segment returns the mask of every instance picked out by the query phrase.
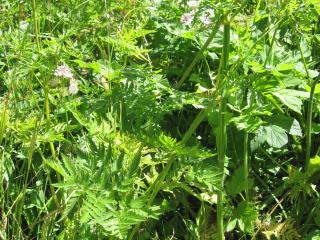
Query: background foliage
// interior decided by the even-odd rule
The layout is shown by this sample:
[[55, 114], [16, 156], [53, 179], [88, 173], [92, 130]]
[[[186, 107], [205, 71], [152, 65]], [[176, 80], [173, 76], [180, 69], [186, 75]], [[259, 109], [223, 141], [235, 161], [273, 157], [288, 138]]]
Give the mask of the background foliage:
[[[222, 203], [224, 224], [223, 231], [227, 239], [320, 239], [320, 199], [319, 195], [320, 147], [320, 87], [319, 82], [320, 4], [318, 0], [228, 0], [178, 1], [162, 0], [102, 0], [37, 1], [0, 0], [0, 239], [218, 239], [217, 222], [217, 204]], [[222, 127], [220, 120], [223, 116], [226, 128], [223, 146], [217, 140]], [[230, 23], [230, 45], [226, 46], [224, 25]], [[227, 151], [221, 168], [218, 161], [221, 147]], [[224, 70], [220, 68], [227, 50], [229, 57]], [[59, 72], [59, 67], [64, 66], [65, 72]]]

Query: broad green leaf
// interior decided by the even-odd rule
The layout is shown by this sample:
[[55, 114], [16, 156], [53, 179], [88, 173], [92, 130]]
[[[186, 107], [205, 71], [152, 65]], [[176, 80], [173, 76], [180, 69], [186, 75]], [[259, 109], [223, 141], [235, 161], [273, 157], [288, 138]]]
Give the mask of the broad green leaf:
[[302, 137], [302, 130], [299, 123], [296, 119], [294, 119], [290, 129], [289, 134]]
[[291, 63], [290, 64], [286, 63], [281, 63], [276, 66], [277, 71], [285, 71], [292, 70], [294, 68], [295, 64]]
[[266, 71], [266, 70], [263, 65], [257, 62], [251, 62], [247, 64], [251, 67], [252, 71], [256, 72], [257, 73], [262, 73]]
[[274, 77], [270, 78], [265, 76], [266, 77], [261, 77], [256, 79], [254, 82], [254, 88], [259, 91], [261, 91], [265, 93], [273, 92], [275, 88], [277, 88], [279, 86], [279, 82], [278, 78]]
[[255, 133], [255, 137], [253, 139], [250, 144], [251, 146], [252, 151], [256, 150], [260, 146], [266, 142], [266, 135], [264, 129], [264, 128], [262, 125]]
[[301, 108], [302, 102], [301, 98], [304, 99], [309, 97], [309, 95], [307, 92], [297, 91], [299, 90], [285, 89], [278, 89], [271, 93], [275, 96], [285, 105], [292, 110], [300, 114], [301, 114]]
[[59, 174], [64, 177], [67, 178], [69, 177], [69, 173], [67, 173], [60, 163], [51, 161], [44, 159], [43, 158], [44, 163], [50, 167], [54, 170]]
[[233, 231], [236, 226], [237, 222], [237, 219], [236, 218], [227, 223], [226, 232], [230, 232]]
[[208, 54], [211, 58], [213, 60], [218, 60], [219, 58], [217, 54], [213, 52], [209, 51]]
[[188, 30], [180, 26], [180, 27], [174, 24], [166, 24], [165, 26], [168, 32], [174, 35], [184, 38], [192, 40], [196, 39], [195, 38], [195, 31], [191, 29], [192, 30]]
[[[304, 76], [307, 76], [305, 68], [302, 62], [298, 62], [295, 67], [296, 70]], [[308, 76], [309, 74], [310, 78], [314, 78], [318, 76], [319, 74], [319, 72], [315, 70], [308, 69]]]
[[271, 147], [280, 148], [287, 144], [288, 142], [288, 137], [284, 129], [275, 125], [265, 126], [266, 140], [267, 142]]
[[286, 133], [286, 130], [278, 126], [274, 125], [270, 125], [266, 126], [263, 126], [259, 128], [256, 132], [256, 137], [252, 140], [251, 145], [252, 150], [256, 149], [264, 143], [267, 142], [271, 147], [280, 148], [287, 144], [288, 142], [288, 137]]
[[194, 39], [195, 34], [194, 31], [185, 31], [183, 32], [182, 33], [181, 31], [180, 36], [184, 38], [191, 39], [191, 40]]
[[55, 133], [52, 131], [48, 132], [47, 132], [42, 135], [39, 135], [37, 138], [37, 142], [45, 143], [49, 142], [64, 141], [65, 141], [65, 139], [62, 133]]
[[286, 130], [286, 132], [292, 135], [302, 137], [302, 130], [298, 121], [295, 119], [294, 118], [283, 115], [274, 115], [270, 117], [267, 120], [270, 124], [278, 126]]
[[239, 130], [245, 130], [248, 132], [254, 132], [257, 128], [263, 124], [263, 122], [260, 118], [252, 117], [251, 118], [245, 115], [237, 117], [233, 118], [232, 118], [231, 122], [234, 122], [236, 126]]
[[78, 64], [80, 68], [87, 68], [92, 69], [94, 73], [100, 73], [101, 65], [99, 62], [95, 62], [87, 63], [83, 61], [79, 60], [74, 60], [72, 61]]
[[281, 80], [287, 88], [292, 87], [298, 86], [302, 84], [306, 81], [304, 78], [300, 77], [293, 76], [289, 75], [289, 76], [282, 78]]

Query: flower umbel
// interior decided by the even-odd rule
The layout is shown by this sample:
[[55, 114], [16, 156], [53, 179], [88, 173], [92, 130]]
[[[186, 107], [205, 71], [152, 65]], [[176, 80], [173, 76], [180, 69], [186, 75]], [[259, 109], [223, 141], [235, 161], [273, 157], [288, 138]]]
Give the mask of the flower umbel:
[[193, 0], [188, 2], [187, 3], [187, 4], [190, 8], [195, 9], [199, 7], [200, 3], [200, 1]]
[[207, 27], [211, 24], [211, 20], [210, 17], [208, 13], [204, 13], [204, 14], [200, 16], [200, 20], [203, 24], [206, 28]]
[[189, 12], [191, 13], [185, 13], [182, 15], [180, 20], [182, 24], [184, 24], [188, 26], [190, 26], [194, 18], [195, 13], [194, 12], [194, 11]]
[[76, 80], [73, 78], [71, 78], [69, 83], [69, 87], [68, 89], [70, 94], [74, 95], [78, 93], [79, 90], [77, 80]]
[[57, 67], [54, 73], [54, 76], [58, 77], [62, 77], [71, 79], [75, 78], [73, 76], [73, 74], [69, 66], [64, 64], [65, 65], [61, 65]]
[[[78, 83], [76, 79], [75, 79], [71, 69], [68, 65], [64, 64], [59, 66], [55, 69], [54, 76], [63, 78], [68, 79], [69, 79], [69, 86], [68, 88], [69, 94], [73, 95], [77, 94], [79, 90], [78, 85]], [[53, 86], [57, 85], [57, 83], [54, 83]]]

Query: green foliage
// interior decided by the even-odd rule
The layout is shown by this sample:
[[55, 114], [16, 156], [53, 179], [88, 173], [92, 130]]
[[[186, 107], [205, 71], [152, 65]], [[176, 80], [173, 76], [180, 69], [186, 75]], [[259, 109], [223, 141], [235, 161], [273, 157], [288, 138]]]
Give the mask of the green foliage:
[[87, 144], [85, 152], [78, 151], [75, 160], [63, 155], [63, 165], [52, 162], [47, 162], [47, 164], [64, 177], [64, 181], [55, 185], [66, 194], [66, 207], [60, 221], [69, 216], [80, 216], [73, 221], [78, 221], [79, 227], [84, 227], [89, 226], [92, 232], [95, 227], [110, 236], [114, 236], [120, 239], [124, 239], [127, 235], [132, 225], [145, 221], [150, 218], [157, 219], [161, 212], [160, 206], [152, 206], [146, 209], [145, 208], [147, 200], [144, 193], [135, 192], [139, 187], [138, 179], [139, 165], [142, 148], [138, 149], [131, 160], [129, 156], [133, 154], [125, 154], [124, 150], [115, 152], [116, 149], [111, 143], [105, 146], [101, 144], [98, 148], [92, 141], [85, 141], [81, 144]]
[[234, 211], [231, 219], [227, 226], [226, 232], [227, 231], [232, 231], [235, 227], [237, 223], [238, 225], [241, 230], [242, 231], [246, 233], [253, 233], [254, 229], [254, 222], [256, 221], [258, 214], [257, 212], [250, 203], [246, 202], [241, 202]]
[[[225, 238], [230, 239], [319, 239], [319, 230], [320, 115], [319, 54], [320, 32], [319, 23], [320, 5], [318, 0], [273, 0], [245, 1], [223, 0], [179, 1], [163, 0], [57, 1], [43, 0], [22, 1], [0, 0], [0, 7], [0, 239], [217, 239], [218, 223], [224, 222]], [[230, 22], [230, 45], [223, 26]], [[217, 210], [225, 214], [216, 219]], [[65, 73], [56, 73], [62, 66]]]
[[[245, 180], [244, 171], [243, 167], [236, 169], [234, 173], [232, 174], [231, 178], [226, 184], [226, 189], [227, 193], [231, 195], [235, 195], [240, 193], [245, 190]], [[252, 185], [252, 181], [250, 184]]]

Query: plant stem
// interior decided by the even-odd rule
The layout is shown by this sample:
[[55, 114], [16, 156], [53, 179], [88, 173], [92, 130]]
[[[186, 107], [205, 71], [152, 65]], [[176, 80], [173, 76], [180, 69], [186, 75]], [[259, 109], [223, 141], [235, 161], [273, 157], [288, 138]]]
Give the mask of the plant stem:
[[[49, 95], [48, 97], [49, 93], [48, 84], [46, 80], [45, 93], [45, 100], [44, 98], [45, 106], [45, 114], [48, 125], [51, 121], [50, 116], [50, 114]], [[52, 156], [53, 160], [56, 160], [56, 157], [54, 145], [51, 141], [50, 143], [49, 143]]]
[[218, 83], [217, 87], [220, 92], [221, 99], [219, 105], [219, 128], [217, 138], [218, 165], [222, 174], [219, 186], [218, 198], [217, 207], [217, 228], [218, 238], [216, 239], [223, 240], [224, 238], [223, 215], [224, 193], [223, 188], [224, 190], [224, 173], [226, 154], [227, 133], [225, 116], [226, 110], [226, 101], [227, 99], [225, 95], [225, 80], [226, 74], [228, 67], [229, 49], [230, 41], [230, 23], [228, 20], [224, 25], [223, 50], [222, 56], [219, 68], [219, 72], [217, 77]]
[[[308, 102], [307, 114], [306, 133], [306, 145], [305, 166], [304, 170], [307, 171], [309, 167], [311, 152], [311, 139], [312, 119], [313, 105], [315, 88], [317, 84], [318, 80], [320, 80], [320, 73], [317, 79], [316, 77], [313, 81], [310, 76], [305, 58], [303, 54], [303, 52], [301, 48], [300, 41], [298, 44], [298, 48], [300, 53], [303, 64], [309, 84], [310, 84], [310, 94]], [[297, 35], [297, 33], [295, 33], [296, 39], [299, 39]]]
[[177, 84], [177, 88], [179, 89], [190, 74], [192, 70], [196, 64], [202, 56], [204, 51], [206, 50], [213, 39], [218, 31], [221, 24], [223, 20], [223, 17], [221, 20], [217, 22], [213, 28], [213, 29], [204, 45], [202, 46], [200, 50], [195, 57], [187, 69], [184, 73], [182, 77]]
[[[34, 29], [34, 33], [36, 38], [36, 42], [38, 51], [42, 50], [41, 49], [40, 38], [39, 27], [37, 18], [36, 5], [36, 0], [32, 0], [32, 12]], [[49, 97], [48, 99], [49, 90], [48, 82], [46, 79], [45, 84], [46, 86], [44, 87], [45, 95], [45, 113], [46, 119], [48, 122], [49, 124], [50, 120], [50, 114]], [[52, 155], [53, 159], [56, 159], [56, 156], [54, 146], [52, 142], [50, 142], [50, 148]]]
[[4, 101], [4, 105], [2, 109], [1, 108], [0, 110], [2, 110], [2, 113], [0, 123], [0, 147], [2, 142], [2, 141], [4, 138], [5, 134], [5, 130], [8, 119], [7, 111], [9, 98], [9, 96], [8, 94]]
[[311, 150], [311, 135], [312, 123], [312, 119], [313, 105], [315, 88], [317, 84], [319, 78], [320, 80], [320, 73], [318, 77], [318, 78], [315, 78], [312, 82], [311, 85], [310, 95], [308, 103], [307, 117], [306, 132], [306, 147], [305, 166], [305, 171], [308, 171], [309, 166], [310, 162]]
[[243, 154], [243, 161], [244, 177], [245, 191], [245, 195], [246, 201], [250, 201], [249, 188], [248, 184], [249, 172], [248, 155], [248, 133], [245, 129], [244, 133], [244, 137]]
[[33, 18], [34, 32], [36, 40], [36, 42], [38, 50], [40, 50], [40, 39], [38, 25], [37, 17], [36, 6], [36, 0], [32, 0], [32, 14]]

